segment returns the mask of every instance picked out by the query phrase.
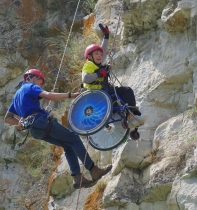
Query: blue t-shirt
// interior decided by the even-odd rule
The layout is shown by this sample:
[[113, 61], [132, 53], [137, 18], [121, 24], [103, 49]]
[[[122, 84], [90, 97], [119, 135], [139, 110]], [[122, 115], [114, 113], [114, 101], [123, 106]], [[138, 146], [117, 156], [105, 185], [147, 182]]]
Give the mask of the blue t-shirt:
[[39, 94], [44, 90], [39, 86], [31, 83], [23, 82], [22, 86], [16, 93], [12, 101], [12, 103], [8, 109], [8, 111], [13, 113], [19, 116], [20, 117], [26, 118], [26, 117], [35, 113], [37, 113], [40, 115], [48, 115], [48, 114], [44, 109], [40, 107], [40, 101]]

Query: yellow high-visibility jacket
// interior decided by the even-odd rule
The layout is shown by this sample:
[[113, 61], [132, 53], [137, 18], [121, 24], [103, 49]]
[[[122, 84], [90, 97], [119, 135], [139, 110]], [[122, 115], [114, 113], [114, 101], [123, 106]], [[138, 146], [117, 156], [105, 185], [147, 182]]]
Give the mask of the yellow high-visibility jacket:
[[[103, 84], [104, 78], [102, 77], [103, 78], [98, 78], [98, 75], [94, 72], [96, 71], [100, 68], [92, 62], [91, 61], [87, 61], [84, 65], [82, 71], [82, 79], [84, 88], [89, 89], [87, 90], [95, 89], [99, 89], [97, 90], [103, 89]], [[90, 83], [85, 83], [84, 81], [88, 81]]]

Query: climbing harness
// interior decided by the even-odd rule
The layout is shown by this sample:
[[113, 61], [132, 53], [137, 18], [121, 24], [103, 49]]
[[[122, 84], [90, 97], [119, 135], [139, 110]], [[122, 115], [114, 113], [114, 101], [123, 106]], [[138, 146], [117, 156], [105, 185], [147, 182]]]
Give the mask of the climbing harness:
[[19, 123], [21, 126], [23, 131], [24, 130], [31, 128], [30, 127], [33, 123], [37, 114], [37, 113], [33, 114], [28, 116], [29, 117], [24, 118], [20, 118]]
[[27, 138], [29, 134], [29, 130], [28, 130], [35, 120], [35, 118], [37, 114], [38, 113], [34, 113], [34, 114], [27, 116], [29, 117], [24, 118], [20, 118], [19, 120], [19, 124], [22, 130], [27, 130], [27, 133], [24, 139], [25, 140], [23, 140], [18, 143], [16, 143], [16, 134], [14, 129], [14, 144], [13, 148], [14, 150], [18, 150], [24, 147], [25, 144], [27, 140]]

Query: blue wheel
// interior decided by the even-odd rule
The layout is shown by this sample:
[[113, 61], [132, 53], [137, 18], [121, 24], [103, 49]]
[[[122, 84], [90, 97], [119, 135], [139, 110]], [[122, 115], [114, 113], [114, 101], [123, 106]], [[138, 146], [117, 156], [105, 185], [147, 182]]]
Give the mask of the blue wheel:
[[70, 126], [73, 131], [80, 135], [90, 135], [95, 133], [102, 129], [110, 118], [112, 114], [112, 108], [113, 110], [112, 102], [110, 97], [106, 92], [98, 90], [89, 90], [91, 91], [86, 91], [80, 94], [72, 103], [68, 113], [68, 122]]

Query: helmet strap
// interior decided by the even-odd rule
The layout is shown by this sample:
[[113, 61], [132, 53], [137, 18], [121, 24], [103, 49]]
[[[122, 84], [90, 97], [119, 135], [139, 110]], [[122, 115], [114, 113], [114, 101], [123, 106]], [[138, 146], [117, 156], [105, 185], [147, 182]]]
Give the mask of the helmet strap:
[[[28, 74], [27, 78], [25, 79], [27, 80], [31, 83], [35, 83], [33, 82], [35, 81], [40, 78], [39, 77], [39, 76], [31, 74]], [[36, 77], [36, 80], [33, 81], [33, 77]]]
[[[90, 55], [92, 59], [91, 60], [96, 66], [100, 66], [100, 64], [96, 64], [92, 53], [88, 54]], [[88, 60], [89, 60], [89, 59], [88, 58]]]
[[26, 80], [28, 80], [30, 83], [33, 77], [33, 75], [32, 74], [28, 74]]

